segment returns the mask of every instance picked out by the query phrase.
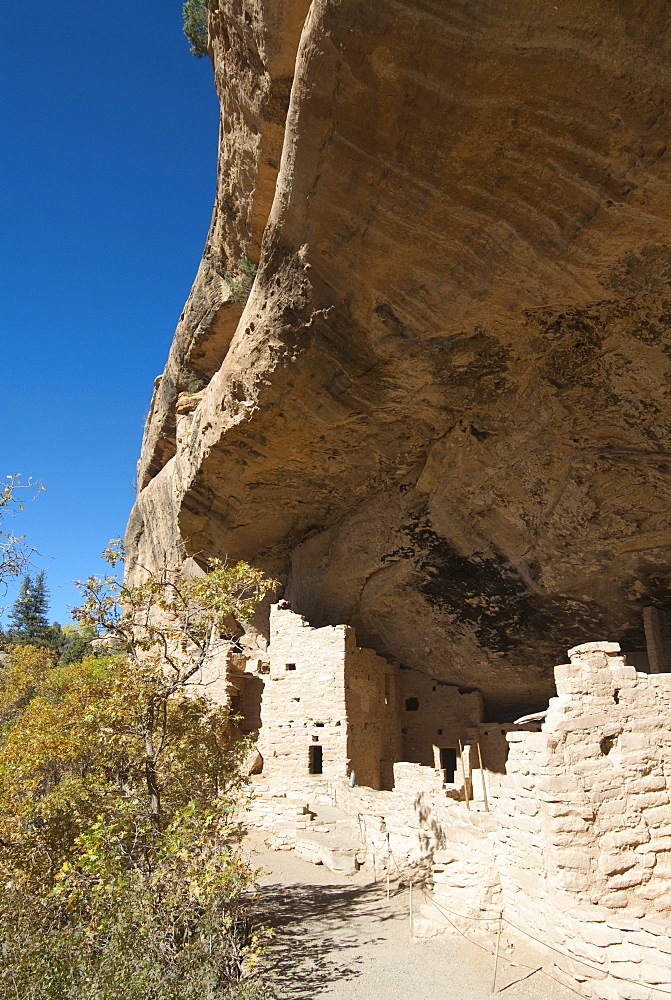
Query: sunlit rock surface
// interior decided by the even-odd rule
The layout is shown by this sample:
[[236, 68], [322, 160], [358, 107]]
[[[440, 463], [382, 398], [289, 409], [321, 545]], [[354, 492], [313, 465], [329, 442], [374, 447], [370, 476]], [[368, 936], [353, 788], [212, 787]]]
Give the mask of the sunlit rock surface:
[[[665, 0], [562, 0], [562, 4], [497, 0], [221, 0], [210, 19], [211, 48], [222, 111], [218, 191], [203, 261], [154, 396], [139, 467], [140, 493], [127, 530], [130, 553], [148, 566], [228, 554], [266, 568], [286, 582], [285, 598], [314, 625], [352, 623], [361, 644], [401, 663], [482, 692], [497, 715], [541, 704], [553, 689], [552, 668], [568, 646], [608, 636], [630, 651], [643, 648], [642, 607], [669, 604], [671, 417], [671, 190], [670, 183], [671, 9]], [[248, 303], [232, 302], [228, 281], [244, 256], [260, 266]], [[197, 394], [178, 395], [186, 370], [203, 383]]]

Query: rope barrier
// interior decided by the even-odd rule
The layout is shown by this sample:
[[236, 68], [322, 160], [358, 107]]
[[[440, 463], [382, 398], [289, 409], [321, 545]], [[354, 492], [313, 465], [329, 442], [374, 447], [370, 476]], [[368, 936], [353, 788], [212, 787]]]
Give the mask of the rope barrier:
[[[424, 898], [431, 903], [445, 916], [448, 921], [462, 936], [466, 938], [465, 933], [452, 922], [447, 915], [449, 913], [464, 920], [499, 920], [542, 947], [552, 951], [563, 958], [577, 963], [601, 973], [605, 972], [621, 982], [658, 992], [662, 994], [671, 996], [671, 991], [651, 984], [643, 984], [615, 974], [615, 973], [587, 960], [570, 955], [536, 937], [518, 926], [503, 915], [495, 917], [486, 918], [460, 914], [455, 911], [449, 910], [436, 903], [434, 899], [423, 892]], [[476, 942], [471, 942], [486, 951], [492, 956], [491, 951]], [[511, 963], [524, 968], [532, 968], [522, 963]]]
[[[478, 942], [473, 941], [456, 925], [449, 919], [449, 915], [465, 920], [484, 922], [500, 921], [534, 942], [541, 947], [553, 952], [568, 961], [575, 962], [587, 968], [602, 974], [606, 973], [619, 982], [637, 986], [667, 996], [671, 996], [671, 989], [628, 979], [585, 959], [568, 954], [552, 945], [539, 939], [514, 923], [502, 914], [490, 917], [461, 914], [439, 904], [421, 888], [422, 896], [438, 910], [458, 933], [472, 944], [494, 957], [494, 953]], [[406, 878], [390, 848], [388, 848], [388, 857], [393, 863], [400, 878]], [[533, 970], [531, 966], [505, 959], [509, 964], [522, 968]], [[543, 969], [533, 969], [547, 975]], [[573, 990], [579, 996], [584, 996]]]

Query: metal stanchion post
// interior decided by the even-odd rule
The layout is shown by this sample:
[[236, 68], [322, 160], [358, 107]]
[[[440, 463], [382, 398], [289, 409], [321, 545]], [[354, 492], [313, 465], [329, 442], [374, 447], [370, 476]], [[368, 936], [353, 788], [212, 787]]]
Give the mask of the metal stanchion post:
[[386, 886], [387, 900], [391, 899], [390, 898], [390, 878], [389, 867], [387, 867], [387, 876], [386, 881], [387, 885]]
[[500, 944], [503, 922], [503, 916], [501, 912], [499, 919], [499, 924], [497, 936], [495, 955], [495, 960], [491, 991], [492, 995], [496, 993], [496, 982], [499, 953]]
[[414, 937], [414, 930], [413, 907], [413, 882], [414, 881], [410, 880], [409, 885], [409, 908], [410, 930], [410, 938]]

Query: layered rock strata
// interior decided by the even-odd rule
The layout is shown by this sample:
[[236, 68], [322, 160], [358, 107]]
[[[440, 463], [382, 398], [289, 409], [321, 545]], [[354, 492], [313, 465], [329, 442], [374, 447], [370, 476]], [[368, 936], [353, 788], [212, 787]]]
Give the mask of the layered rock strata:
[[[671, 416], [669, 99], [671, 95], [671, 11], [665, 0], [565, 0], [559, 5], [507, 0], [211, 0], [210, 45], [222, 112], [217, 198], [203, 261], [154, 395], [139, 468], [140, 493], [127, 530], [130, 557], [150, 566], [225, 555], [245, 559], [281, 577], [291, 606], [315, 625], [351, 623], [364, 647], [455, 684], [481, 689], [497, 718], [541, 703], [552, 691], [552, 668], [563, 648], [600, 635], [616, 636], [626, 650], [643, 649], [642, 609], [669, 606]], [[259, 266], [248, 302], [236, 301], [242, 260]]]

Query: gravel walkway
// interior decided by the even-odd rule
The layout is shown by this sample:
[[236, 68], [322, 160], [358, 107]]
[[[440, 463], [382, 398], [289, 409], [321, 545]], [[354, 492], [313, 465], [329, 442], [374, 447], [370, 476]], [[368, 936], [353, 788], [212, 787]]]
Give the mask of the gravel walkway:
[[[493, 956], [461, 937], [451, 936], [429, 939], [410, 939], [407, 890], [396, 892], [388, 903], [384, 884], [374, 885], [361, 873], [353, 877], [338, 876], [327, 869], [304, 862], [292, 852], [269, 852], [258, 838], [248, 840], [249, 849], [255, 849], [254, 863], [264, 870], [259, 906], [264, 924], [276, 927], [276, 937], [265, 959], [281, 1000], [312, 1000], [317, 997], [344, 1000], [491, 1000]], [[497, 995], [503, 1000], [575, 1000], [576, 994], [539, 972], [511, 966], [501, 960], [497, 980]]]

